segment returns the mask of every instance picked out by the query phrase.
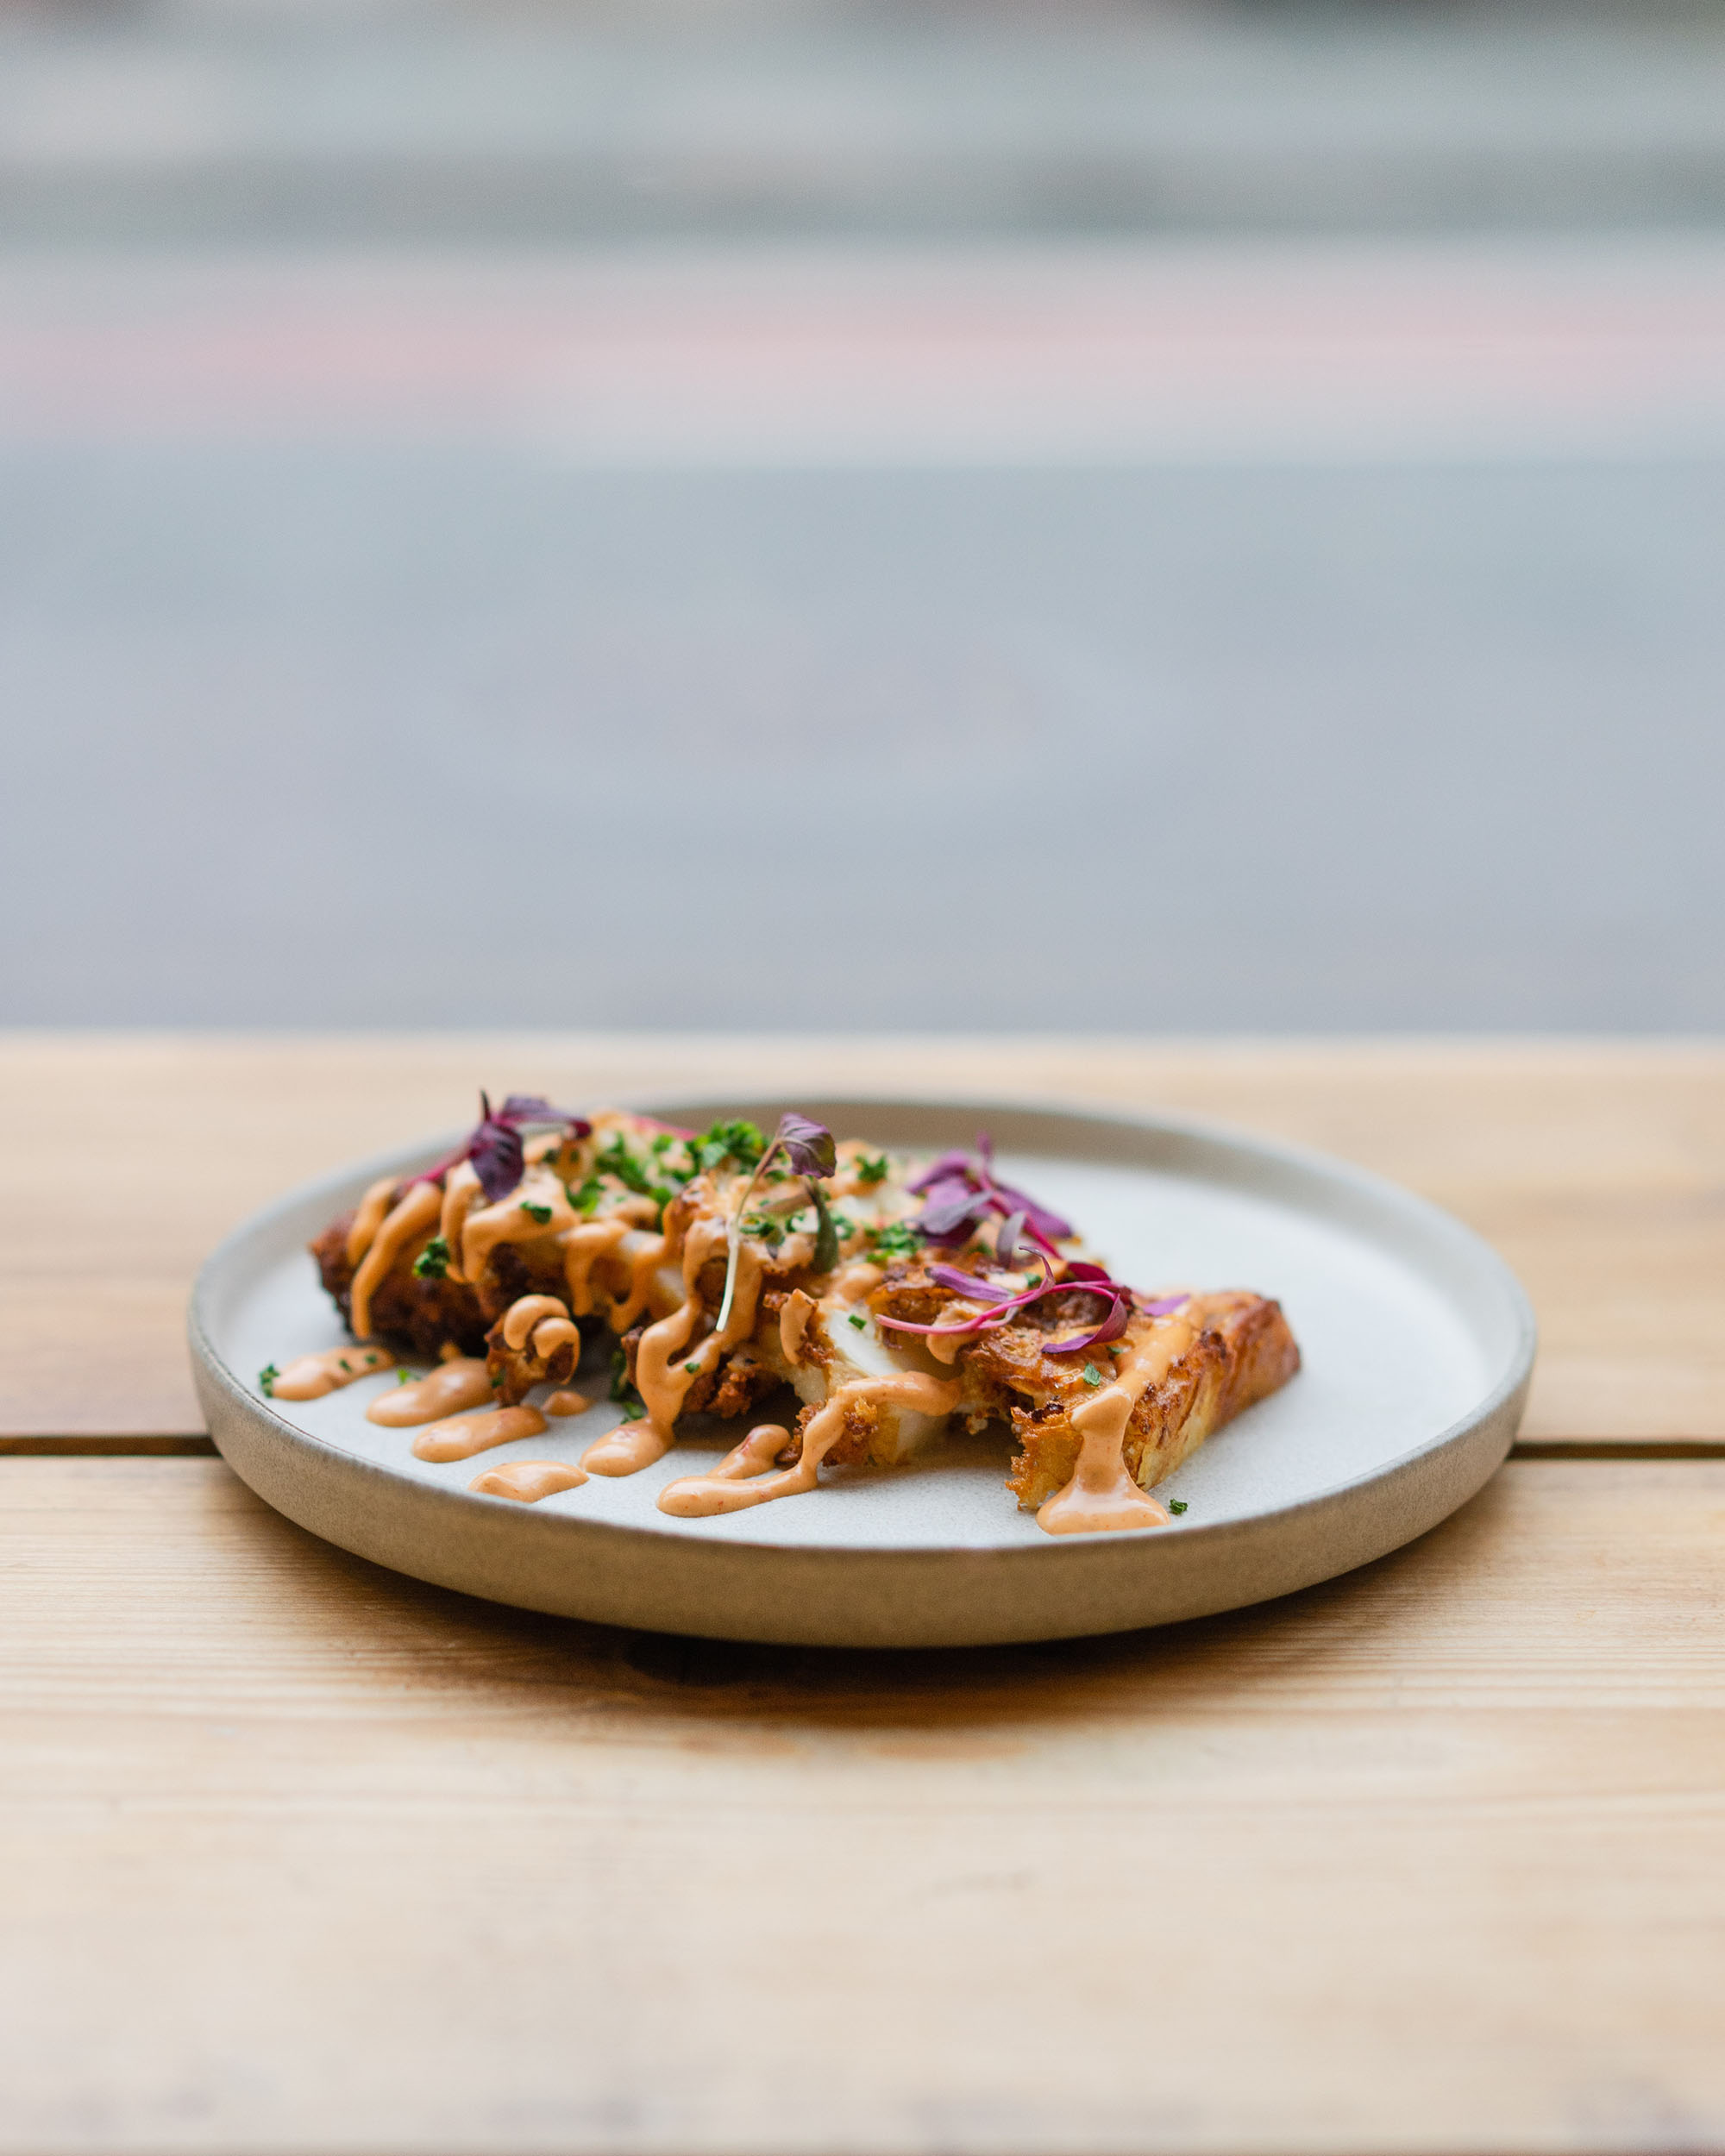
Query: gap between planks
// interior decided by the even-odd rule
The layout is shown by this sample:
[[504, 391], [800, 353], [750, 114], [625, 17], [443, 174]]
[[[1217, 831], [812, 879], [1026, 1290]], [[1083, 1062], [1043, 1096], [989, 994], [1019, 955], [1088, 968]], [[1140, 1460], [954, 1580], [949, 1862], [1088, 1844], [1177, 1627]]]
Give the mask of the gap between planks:
[[[1674, 1461], [1725, 1459], [1725, 1438], [1625, 1438], [1544, 1437], [1516, 1441], [1508, 1457], [1525, 1463], [1585, 1460], [1626, 1461], [1647, 1460]], [[105, 1436], [81, 1433], [61, 1436], [48, 1434], [0, 1437], [0, 1456], [78, 1457], [216, 1456], [216, 1449], [209, 1436], [192, 1434], [127, 1435]]]
[[208, 1435], [174, 1434], [104, 1436], [80, 1433], [61, 1436], [45, 1434], [0, 1437], [0, 1455], [60, 1457], [83, 1456], [106, 1457], [175, 1456], [216, 1457], [216, 1449]]

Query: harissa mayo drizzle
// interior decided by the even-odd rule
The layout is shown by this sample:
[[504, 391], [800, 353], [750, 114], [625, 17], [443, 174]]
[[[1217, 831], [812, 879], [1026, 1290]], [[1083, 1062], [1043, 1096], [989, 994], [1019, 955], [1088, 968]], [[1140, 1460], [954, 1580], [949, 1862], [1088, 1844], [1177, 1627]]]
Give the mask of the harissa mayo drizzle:
[[[558, 1141], [540, 1140], [530, 1150], [519, 1186], [489, 1206], [470, 1162], [451, 1169], [443, 1189], [416, 1181], [395, 1200], [396, 1179], [382, 1177], [365, 1192], [348, 1233], [352, 1325], [361, 1338], [369, 1329], [371, 1298], [405, 1248], [436, 1232], [448, 1246], [448, 1277], [475, 1281], [498, 1244], [556, 1235], [563, 1253], [568, 1304], [543, 1294], [519, 1298], [505, 1314], [504, 1342], [545, 1363], [565, 1344], [581, 1351], [577, 1319], [594, 1311], [596, 1271], [606, 1274], [611, 1326], [619, 1335], [652, 1310], [637, 1354], [636, 1382], [647, 1412], [615, 1427], [587, 1449], [579, 1467], [556, 1462], [514, 1462], [480, 1475], [469, 1487], [527, 1503], [581, 1483], [593, 1473], [612, 1477], [637, 1473], [665, 1455], [688, 1390], [753, 1335], [764, 1272], [759, 1252], [747, 1238], [739, 1246], [736, 1288], [724, 1332], [713, 1331], [695, 1287], [703, 1268], [726, 1248], [726, 1219], [718, 1214], [655, 1231], [653, 1200], [632, 1198], [597, 1220], [579, 1215], [549, 1162]], [[1038, 1508], [1038, 1524], [1052, 1535], [1164, 1526], [1169, 1513], [1135, 1483], [1125, 1462], [1125, 1439], [1134, 1407], [1194, 1344], [1196, 1325], [1177, 1313], [1138, 1334], [1110, 1382], [1070, 1412], [1081, 1448], [1070, 1480]], [[759, 1424], [710, 1471], [668, 1483], [657, 1503], [674, 1517], [709, 1517], [814, 1489], [819, 1467], [855, 1410], [892, 1404], [937, 1417], [957, 1407], [962, 1385], [914, 1369], [841, 1382], [806, 1423], [796, 1463], [775, 1468], [792, 1436], [781, 1424]], [[545, 1430], [544, 1414], [530, 1406], [481, 1409], [492, 1393], [484, 1362], [455, 1355], [435, 1372], [373, 1402], [367, 1419], [386, 1426], [425, 1426], [411, 1448], [423, 1460], [452, 1462]], [[884, 1275], [864, 1259], [843, 1267], [820, 1302], [797, 1288], [780, 1311], [780, 1342], [787, 1362], [798, 1363], [811, 1316], [859, 1306]], [[274, 1378], [273, 1393], [286, 1400], [310, 1399], [388, 1365], [386, 1351], [367, 1345], [299, 1357]], [[561, 1417], [586, 1412], [581, 1394], [562, 1389], [546, 1401], [546, 1413]], [[962, 1343], [937, 1338], [929, 1343], [939, 1360], [952, 1363]], [[783, 1256], [812, 1257], [811, 1238], [792, 1237]]]

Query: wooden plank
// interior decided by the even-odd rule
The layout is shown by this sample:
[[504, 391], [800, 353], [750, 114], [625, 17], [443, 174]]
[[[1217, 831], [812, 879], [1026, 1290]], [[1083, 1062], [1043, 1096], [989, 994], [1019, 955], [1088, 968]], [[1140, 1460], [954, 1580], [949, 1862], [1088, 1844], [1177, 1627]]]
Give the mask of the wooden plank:
[[346, 1558], [269, 1514], [213, 1461], [0, 1459], [0, 2147], [10, 2151], [713, 2152], [1257, 2152], [1703, 2150], [1725, 2143], [1725, 1806], [1717, 1752], [1725, 1696], [1725, 1463], [1513, 1465], [1464, 1513], [1410, 1551], [1282, 1604], [1161, 1633], [1032, 1649], [909, 1657], [730, 1648], [579, 1626], [464, 1601]]
[[330, 1040], [11, 1036], [0, 1044], [0, 1106], [29, 1141], [13, 1145], [8, 1188], [15, 1228], [0, 1258], [0, 1436], [176, 1434], [200, 1428], [184, 1363], [181, 1313], [191, 1277], [205, 1250], [246, 1212], [296, 1181], [417, 1134], [460, 1124], [480, 1081], [600, 1099], [700, 1087], [870, 1088], [1040, 1096], [1197, 1112], [1327, 1148], [1418, 1188], [1477, 1226], [1522, 1274], [1540, 1313], [1545, 1344], [1527, 1426], [1530, 1436], [1609, 1439], [1725, 1437], [1725, 1048], [1701, 1045], [1151, 1043], [1119, 1041], [837, 1040], [476, 1035]]

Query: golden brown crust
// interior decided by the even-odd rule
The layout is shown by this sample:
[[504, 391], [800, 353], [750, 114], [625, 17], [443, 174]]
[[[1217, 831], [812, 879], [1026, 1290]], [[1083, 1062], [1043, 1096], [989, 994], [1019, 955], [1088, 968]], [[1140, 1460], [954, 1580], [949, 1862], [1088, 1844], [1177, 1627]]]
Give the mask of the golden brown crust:
[[781, 1382], [773, 1369], [741, 1350], [725, 1362], [711, 1400], [706, 1403], [706, 1411], [723, 1419], [734, 1418], [750, 1412], [760, 1401], [779, 1388]]
[[533, 1387], [543, 1382], [558, 1386], [567, 1384], [573, 1376], [580, 1356], [575, 1342], [560, 1343], [548, 1359], [542, 1361], [534, 1352], [532, 1334], [519, 1349], [511, 1349], [504, 1338], [506, 1314], [493, 1324], [484, 1338], [486, 1361], [499, 1405], [518, 1405]]
[[[378, 1286], [372, 1298], [373, 1337], [395, 1348], [435, 1362], [445, 1341], [454, 1341], [467, 1355], [483, 1352], [486, 1316], [472, 1288], [461, 1282], [415, 1276], [411, 1265], [423, 1244], [405, 1254]], [[351, 1210], [331, 1223], [309, 1248], [319, 1269], [322, 1283], [336, 1304], [344, 1320], [351, 1324], [351, 1293], [354, 1270], [347, 1259], [347, 1238], [354, 1215]]]
[[933, 1283], [921, 1261], [900, 1261], [888, 1269], [881, 1282], [866, 1300], [878, 1318], [898, 1319], [919, 1325], [942, 1323], [955, 1300], [951, 1290]]
[[627, 1385], [633, 1388], [637, 1382], [637, 1364], [640, 1345], [650, 1321], [643, 1318], [628, 1329], [616, 1340], [613, 1353], [620, 1353], [624, 1359], [623, 1377]]
[[[882, 1420], [879, 1406], [867, 1400], [844, 1407], [841, 1434], [822, 1456], [825, 1463], [832, 1465], [890, 1464], [891, 1455], [881, 1459], [877, 1445]], [[800, 1457], [802, 1436], [808, 1424], [823, 1408], [806, 1406], [799, 1413], [787, 1457], [793, 1461]]]
[[[768, 1184], [764, 1218], [747, 1227], [750, 1295], [760, 1287], [752, 1334], [689, 1382], [678, 1370], [676, 1413], [742, 1418], [787, 1381], [805, 1403], [786, 1453], [794, 1458], [816, 1407], [843, 1399], [843, 1428], [826, 1460], [891, 1465], [939, 1437], [953, 1389], [961, 1423], [1010, 1422], [1020, 1448], [1009, 1485], [1025, 1506], [1036, 1507], [1069, 1480], [1080, 1448], [1072, 1415], [1120, 1369], [1128, 1384], [1111, 1397], [1117, 1415], [1142, 1383], [1125, 1434], [1125, 1463], [1144, 1488], [1158, 1482], [1218, 1427], [1293, 1376], [1300, 1357], [1277, 1305], [1242, 1292], [1190, 1297], [1170, 1322], [1124, 1301], [1125, 1291], [1070, 1283], [1001, 1317], [995, 1290], [936, 1281], [943, 1260], [1013, 1294], [1037, 1278], [1039, 1258], [1003, 1265], [992, 1232], [910, 1257], [855, 1265], [912, 1206], [907, 1185], [874, 1219], [845, 1217], [854, 1263], [837, 1273], [812, 1269], [817, 1238]], [[561, 1231], [543, 1232], [505, 1208], [475, 1240], [487, 1253], [473, 1284], [414, 1275], [436, 1218], [394, 1259], [371, 1302], [375, 1336], [431, 1359], [451, 1340], [467, 1353], [485, 1351], [499, 1401], [516, 1405], [539, 1384], [566, 1385], [578, 1364], [580, 1344], [548, 1318], [586, 1295], [584, 1266], [602, 1313], [574, 1321], [588, 1334], [637, 1319], [618, 1342], [618, 1368], [633, 1385], [643, 1334], [677, 1305], [668, 1271], [697, 1221], [719, 1222], [747, 1180], [700, 1169], [672, 1197], [656, 1181], [653, 1197], [642, 1194], [642, 1177], [656, 1177], [662, 1132], [644, 1140], [633, 1119], [599, 1115], [589, 1143], [566, 1144], [555, 1165], [575, 1213], [590, 1216], [597, 1204], [624, 1240], [591, 1236], [547, 1185], [549, 1202], [522, 1204], [533, 1223], [563, 1222]], [[710, 1232], [681, 1332], [686, 1360], [706, 1362], [728, 1273], [724, 1247]], [[313, 1247], [324, 1285], [351, 1323], [353, 1269], [346, 1259], [352, 1213], [330, 1225]], [[907, 1372], [944, 1380], [939, 1414], [906, 1407], [886, 1380]], [[551, 1309], [521, 1313], [524, 1345], [508, 1346], [503, 1324], [511, 1308], [529, 1297], [545, 1297]], [[1126, 1337], [1063, 1353], [1064, 1343], [1093, 1335], [1112, 1316]], [[637, 1140], [630, 1163], [605, 1165], [618, 1133]], [[638, 1232], [653, 1232], [665, 1197], [658, 1257]], [[985, 1320], [975, 1332], [925, 1330]], [[554, 1345], [542, 1361], [534, 1346], [542, 1332]], [[386, 1194], [376, 1188], [367, 1225]]]
[[525, 1294], [544, 1294], [561, 1299], [567, 1293], [561, 1249], [549, 1237], [528, 1243], [502, 1242], [492, 1248], [474, 1292], [487, 1323], [504, 1315], [514, 1302]]
[[[1140, 1488], [1150, 1489], [1161, 1481], [1227, 1421], [1286, 1382], [1300, 1368], [1300, 1352], [1278, 1303], [1244, 1290], [1194, 1297], [1186, 1312], [1202, 1326], [1190, 1347], [1137, 1402], [1128, 1425], [1123, 1450], [1128, 1470]], [[1070, 1414], [1077, 1395], [1066, 1386], [1059, 1395], [1012, 1414], [1020, 1451], [1007, 1483], [1024, 1508], [1034, 1510], [1070, 1479], [1081, 1445]]]

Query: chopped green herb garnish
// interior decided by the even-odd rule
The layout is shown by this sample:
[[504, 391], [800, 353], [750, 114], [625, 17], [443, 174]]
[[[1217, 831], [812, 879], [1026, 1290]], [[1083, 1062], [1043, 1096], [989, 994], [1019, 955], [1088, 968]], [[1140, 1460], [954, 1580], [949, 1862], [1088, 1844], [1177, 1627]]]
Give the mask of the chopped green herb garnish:
[[859, 1330], [865, 1329], [867, 1321], [864, 1316], [859, 1313], [850, 1313], [848, 1318], [848, 1321], [851, 1326]]
[[915, 1257], [923, 1248], [924, 1239], [920, 1232], [906, 1222], [894, 1221], [875, 1230], [873, 1255], [876, 1259], [889, 1263], [897, 1259]]
[[613, 1175], [636, 1194], [654, 1195], [654, 1188], [643, 1168], [629, 1150], [620, 1132], [615, 1132], [608, 1144], [597, 1156], [596, 1166], [604, 1172]]
[[[650, 1150], [656, 1161], [660, 1175], [673, 1179], [668, 1188], [664, 1183], [656, 1186], [654, 1194], [659, 1197], [662, 1205], [669, 1202], [693, 1176], [696, 1168], [693, 1145], [674, 1132], [663, 1131], [655, 1136], [650, 1142]], [[674, 1150], [681, 1154], [681, 1162], [672, 1157]]]
[[624, 1421], [628, 1422], [641, 1419], [647, 1412], [637, 1391], [628, 1379], [628, 1353], [619, 1346], [612, 1350], [610, 1397], [622, 1406]]
[[522, 1200], [519, 1209], [540, 1225], [548, 1224], [551, 1220], [553, 1209], [549, 1205], [537, 1204]]
[[413, 1374], [407, 1367], [398, 1367], [397, 1376], [398, 1384], [405, 1385], [413, 1382]]
[[1102, 1382], [1101, 1374], [1094, 1364], [1087, 1362], [1082, 1371], [1083, 1381], [1091, 1387], [1099, 1387]]
[[883, 1153], [875, 1156], [861, 1156], [855, 1161], [853, 1171], [857, 1180], [865, 1183], [875, 1183], [885, 1180], [888, 1173], [888, 1157]]
[[702, 1364], [698, 1359], [687, 1363], [684, 1366], [686, 1373], [693, 1376], [699, 1376], [702, 1372]]
[[451, 1257], [450, 1246], [443, 1237], [438, 1235], [431, 1238], [414, 1262], [412, 1271], [415, 1277], [422, 1279], [441, 1280], [446, 1276]]
[[605, 1191], [602, 1180], [597, 1175], [587, 1176], [578, 1191], [572, 1191], [565, 1185], [565, 1194], [573, 1208], [586, 1216], [591, 1217]]
[[1168, 1502], [1168, 1508], [1171, 1514], [1178, 1515], [1185, 1513], [1189, 1509], [1188, 1501], [1171, 1498]]
[[273, 1397], [274, 1382], [280, 1374], [278, 1368], [273, 1363], [270, 1363], [262, 1369], [259, 1375], [259, 1386], [264, 1397]]
[[762, 1212], [750, 1214], [739, 1223], [741, 1233], [766, 1242], [772, 1251], [777, 1252], [788, 1231], [788, 1222], [780, 1216]]
[[714, 1124], [699, 1143], [696, 1156], [700, 1170], [710, 1172], [729, 1158], [739, 1169], [753, 1170], [765, 1154], [767, 1142], [762, 1131], [751, 1122], [740, 1119]]

